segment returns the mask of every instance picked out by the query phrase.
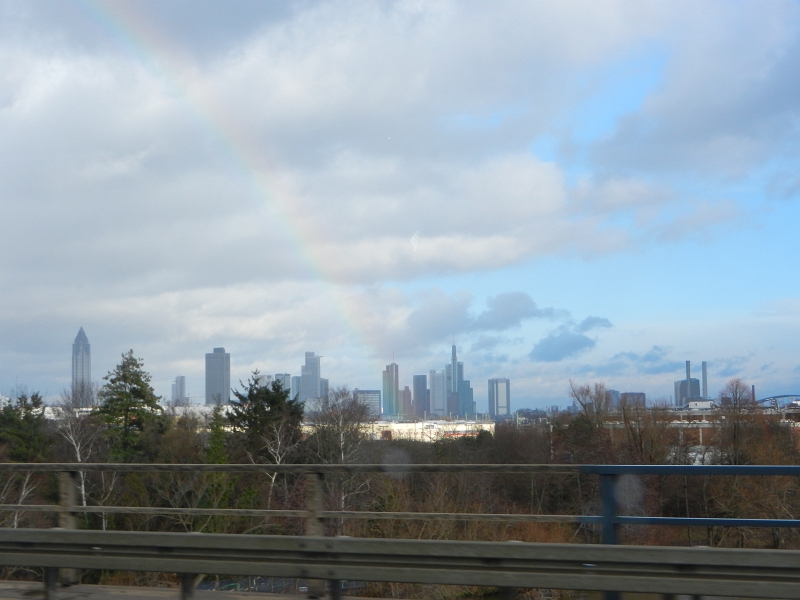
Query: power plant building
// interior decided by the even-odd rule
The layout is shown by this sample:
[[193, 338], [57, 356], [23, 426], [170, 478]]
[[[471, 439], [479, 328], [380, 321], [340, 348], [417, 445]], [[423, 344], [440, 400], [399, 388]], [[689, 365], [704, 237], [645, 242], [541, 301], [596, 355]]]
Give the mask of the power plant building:
[[690, 401], [707, 400], [708, 396], [707, 371], [707, 364], [704, 360], [702, 363], [702, 395], [701, 392], [701, 382], [697, 379], [691, 377], [691, 365], [690, 361], [686, 361], [686, 379], [674, 382], [674, 390], [675, 406], [680, 407], [686, 406]]

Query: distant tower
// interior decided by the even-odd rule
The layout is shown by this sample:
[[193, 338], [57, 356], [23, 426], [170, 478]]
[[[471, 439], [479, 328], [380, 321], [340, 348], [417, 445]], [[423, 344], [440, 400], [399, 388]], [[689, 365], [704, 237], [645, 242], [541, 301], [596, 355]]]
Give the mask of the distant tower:
[[510, 380], [506, 378], [493, 378], [488, 380], [489, 413], [491, 418], [501, 418], [511, 415], [510, 396]]
[[228, 404], [230, 401], [230, 393], [231, 389], [230, 380], [230, 354], [225, 352], [224, 346], [219, 348], [214, 348], [212, 353], [206, 353], [205, 358], [205, 401], [206, 405]]
[[401, 415], [402, 411], [399, 384], [399, 368], [397, 364], [393, 362], [387, 366], [383, 373], [383, 414], [391, 416]]
[[185, 387], [185, 376], [177, 376], [174, 383], [172, 385], [172, 392], [171, 397], [173, 402], [179, 405], [181, 405], [187, 402], [186, 392]]
[[321, 371], [320, 362], [321, 356], [317, 356], [314, 352], [305, 352], [305, 365], [301, 366], [300, 384], [298, 393], [300, 401], [318, 399], [322, 397], [321, 380]]
[[86, 407], [91, 405], [91, 355], [90, 344], [83, 328], [81, 327], [74, 341], [72, 351], [72, 389], [73, 399], [77, 402], [78, 406]]

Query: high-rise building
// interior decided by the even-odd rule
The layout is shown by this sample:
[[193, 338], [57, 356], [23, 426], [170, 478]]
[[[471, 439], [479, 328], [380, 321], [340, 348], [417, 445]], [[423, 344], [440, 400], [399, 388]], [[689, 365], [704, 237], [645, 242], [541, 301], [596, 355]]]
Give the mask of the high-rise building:
[[510, 396], [510, 380], [506, 378], [493, 378], [488, 380], [489, 413], [491, 418], [499, 418], [511, 415]]
[[445, 367], [446, 389], [446, 413], [455, 416], [465, 417], [471, 414], [475, 414], [475, 408], [473, 398], [474, 394], [469, 381], [464, 379], [464, 363], [457, 360], [456, 346], [452, 344], [451, 355], [451, 361]]
[[383, 414], [389, 416], [396, 416], [401, 414], [399, 379], [399, 368], [397, 364], [393, 362], [387, 366], [383, 373]]
[[290, 395], [292, 399], [299, 399], [301, 391], [301, 376], [292, 376], [291, 379], [291, 388], [290, 386], [291, 391]]
[[230, 354], [225, 352], [224, 346], [219, 348], [214, 348], [212, 353], [205, 353], [205, 405], [229, 404], [230, 400], [231, 385], [230, 384]]
[[288, 391], [291, 395], [291, 380], [292, 378], [290, 374], [286, 373], [280, 373], [274, 375], [274, 381], [279, 382], [284, 390]]
[[72, 349], [72, 392], [73, 398], [77, 405], [83, 407], [87, 407], [91, 405], [92, 399], [91, 354], [90, 344], [82, 326], [79, 331], [74, 341]]
[[179, 405], [184, 404], [188, 401], [187, 400], [185, 385], [185, 376], [177, 376], [174, 383], [172, 385], [172, 391], [171, 396], [172, 402]]
[[412, 417], [415, 413], [413, 403], [412, 390], [406, 385], [400, 393], [401, 403], [401, 407], [400, 414], [404, 417]]
[[356, 388], [353, 393], [356, 401], [368, 407], [369, 413], [369, 417], [374, 418], [379, 418], [381, 414], [381, 390], [361, 390]]
[[328, 400], [329, 390], [329, 380], [325, 378], [320, 378], [320, 398]]
[[413, 375], [412, 382], [413, 402], [416, 416], [423, 417], [430, 413], [429, 398], [429, 393], [427, 385], [427, 375]]
[[322, 394], [321, 385], [321, 377], [320, 362], [321, 356], [317, 356], [314, 352], [305, 352], [305, 364], [301, 366], [299, 398], [302, 401], [321, 398]]
[[446, 374], [444, 370], [440, 371], [431, 370], [429, 373], [430, 397], [430, 409], [429, 414], [436, 416], [444, 416], [447, 411], [447, 401], [446, 378]]

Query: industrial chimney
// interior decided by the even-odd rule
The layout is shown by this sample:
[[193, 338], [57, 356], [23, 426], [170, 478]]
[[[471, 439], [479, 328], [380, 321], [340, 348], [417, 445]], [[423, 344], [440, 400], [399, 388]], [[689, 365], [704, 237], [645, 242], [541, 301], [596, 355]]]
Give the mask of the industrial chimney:
[[703, 400], [708, 400], [707, 372], [707, 365], [706, 361], [702, 361], [701, 365], [702, 367], [702, 392]]

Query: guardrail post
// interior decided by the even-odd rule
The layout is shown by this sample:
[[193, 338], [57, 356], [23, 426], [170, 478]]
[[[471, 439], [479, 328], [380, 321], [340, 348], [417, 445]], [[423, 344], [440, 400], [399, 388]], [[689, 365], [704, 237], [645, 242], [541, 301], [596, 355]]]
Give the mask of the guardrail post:
[[[305, 530], [305, 535], [320, 537], [324, 536], [324, 526], [320, 514], [324, 509], [324, 473], [309, 473], [306, 477], [306, 509], [309, 514], [306, 519]], [[313, 579], [307, 581], [308, 595], [309, 598], [319, 598], [325, 596], [325, 580], [319, 580]]]
[[[59, 473], [59, 516], [58, 523], [60, 528], [67, 529], [77, 529], [78, 522], [74, 508], [77, 504], [77, 483], [79, 474], [75, 471], [64, 471]], [[66, 585], [72, 585], [78, 583], [79, 579], [77, 569], [68, 568], [60, 569], [60, 581]]]
[[[608, 474], [601, 474], [600, 478], [602, 517], [601, 544], [617, 544], [617, 528], [616, 519], [617, 502], [616, 491], [618, 475]], [[616, 591], [604, 591], [604, 600], [620, 600], [620, 593]]]
[[45, 567], [44, 572], [45, 600], [56, 600], [57, 596], [57, 588], [59, 569], [52, 567]]
[[194, 597], [194, 581], [195, 575], [187, 573], [180, 574], [181, 582], [181, 600], [189, 600]]

